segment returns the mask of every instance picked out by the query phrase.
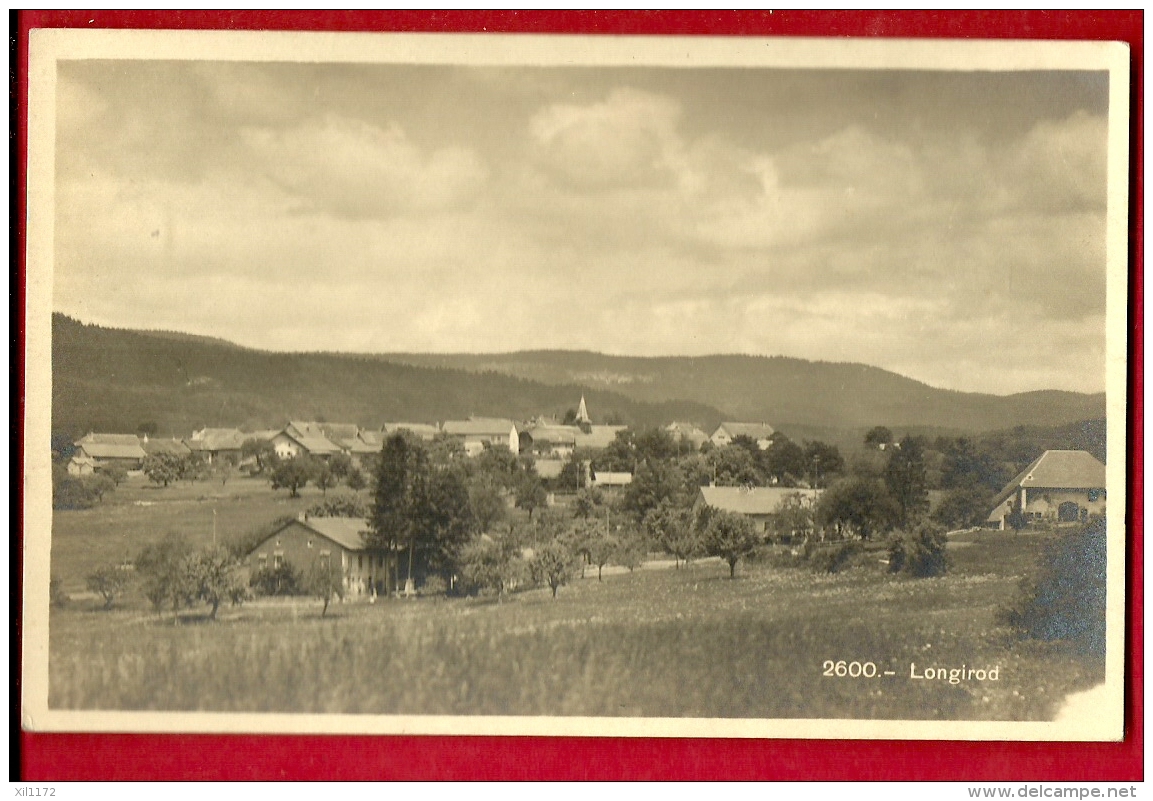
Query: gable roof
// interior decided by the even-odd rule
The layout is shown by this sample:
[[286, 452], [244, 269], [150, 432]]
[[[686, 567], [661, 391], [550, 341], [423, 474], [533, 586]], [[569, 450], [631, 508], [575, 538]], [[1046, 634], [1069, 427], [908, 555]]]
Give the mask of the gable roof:
[[232, 428], [205, 428], [195, 432], [190, 439], [185, 440], [185, 444], [193, 451], [240, 450], [246, 438], [239, 430]]
[[576, 438], [576, 444], [577, 448], [603, 449], [613, 442], [618, 432], [627, 429], [626, 425], [592, 425], [587, 433], [579, 429]]
[[448, 434], [458, 436], [508, 436], [515, 426], [511, 420], [499, 418], [471, 417], [467, 420], [461, 421], [445, 421], [442, 426], [442, 430]]
[[994, 499], [992, 506], [996, 507], [1022, 487], [1029, 489], [1039, 488], [1058, 489], [1104, 489], [1106, 485], [1106, 466], [1087, 452], [1079, 450], [1047, 450], [1010, 481]]
[[106, 434], [90, 433], [74, 443], [77, 447], [82, 448], [85, 454], [96, 459], [109, 459], [113, 458], [126, 459], [143, 459], [146, 455], [137, 436], [133, 434]]
[[674, 422], [666, 426], [664, 430], [671, 434], [675, 439], [686, 440], [698, 446], [709, 439], [709, 435], [693, 423]]
[[579, 427], [553, 424], [537, 424], [527, 429], [526, 433], [530, 436], [535, 444], [566, 444], [575, 445], [578, 435], [582, 433]]
[[743, 435], [757, 441], [770, 438], [775, 432], [774, 428], [768, 424], [762, 423], [722, 422], [713, 436], [723, 429], [732, 438]]
[[282, 432], [297, 442], [307, 451], [311, 454], [331, 454], [339, 451], [340, 447], [332, 442], [325, 436], [323, 431], [317, 423], [291, 421]]
[[356, 551], [363, 551], [368, 549], [363, 535], [370, 530], [368, 519], [341, 517], [306, 517], [302, 515], [286, 523], [260, 542], [252, 551], [260, 547], [271, 538], [293, 525], [301, 525], [341, 546], [347, 550]]
[[726, 511], [749, 515], [762, 515], [776, 513], [787, 495], [799, 494], [803, 499], [814, 500], [820, 495], [820, 490], [779, 487], [719, 487], [708, 486], [700, 488], [701, 497], [707, 505]]
[[140, 443], [142, 449], [148, 455], [152, 455], [164, 453], [185, 456], [191, 452], [186, 444], [176, 439], [143, 439]]

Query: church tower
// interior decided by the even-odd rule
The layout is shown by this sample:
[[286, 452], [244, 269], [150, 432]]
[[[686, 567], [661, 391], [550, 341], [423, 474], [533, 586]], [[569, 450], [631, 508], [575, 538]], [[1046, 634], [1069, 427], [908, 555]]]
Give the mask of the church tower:
[[579, 424], [590, 424], [591, 420], [588, 414], [584, 396], [582, 394], [576, 417], [576, 422]]

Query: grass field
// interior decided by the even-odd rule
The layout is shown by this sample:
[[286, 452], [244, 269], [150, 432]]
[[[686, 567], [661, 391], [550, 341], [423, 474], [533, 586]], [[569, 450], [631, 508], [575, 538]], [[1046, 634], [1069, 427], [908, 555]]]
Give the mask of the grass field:
[[[267, 601], [222, 609], [217, 623], [160, 619], [142, 607], [106, 612], [85, 601], [51, 613], [49, 705], [54, 708], [372, 713], [744, 717], [822, 717], [987, 720], [1051, 719], [1065, 695], [1103, 681], [1103, 664], [1052, 644], [1018, 641], [995, 621], [996, 612], [1014, 598], [1021, 575], [1032, 569], [1044, 535], [985, 532], [958, 537], [950, 547], [954, 568], [942, 579], [893, 578], [872, 562], [832, 576], [806, 570], [742, 564], [735, 582], [719, 562], [698, 562], [680, 570], [645, 570], [577, 581], [552, 599], [547, 589], [519, 593], [500, 604], [488, 600], [431, 598], [337, 605], [322, 620], [319, 601]], [[172, 497], [169, 505], [135, 506], [131, 493], [119, 489], [117, 503], [88, 512], [57, 514], [52, 568], [73, 584], [103, 552], [114, 558], [183, 525], [189, 533], [211, 531], [210, 500]], [[248, 501], [217, 500], [218, 526], [253, 527], [316, 500], [288, 501], [254, 485]], [[910, 664], [924, 667], [999, 667], [999, 681], [951, 683], [910, 679]], [[865, 679], [824, 675], [824, 661], [871, 662], [895, 675]]]
[[145, 545], [161, 540], [167, 533], [180, 533], [196, 546], [212, 542], [215, 512], [216, 535], [220, 541], [249, 532], [282, 516], [294, 514], [321, 500], [321, 492], [309, 486], [303, 489], [299, 498], [291, 499], [287, 490], [272, 491], [267, 480], [247, 477], [234, 477], [223, 486], [219, 481], [179, 482], [165, 488], [151, 483], [141, 476], [133, 476], [126, 480], [100, 504], [90, 509], [54, 512], [51, 557], [52, 573], [59, 577], [66, 592], [77, 593], [84, 591], [86, 576], [101, 565], [132, 560]]

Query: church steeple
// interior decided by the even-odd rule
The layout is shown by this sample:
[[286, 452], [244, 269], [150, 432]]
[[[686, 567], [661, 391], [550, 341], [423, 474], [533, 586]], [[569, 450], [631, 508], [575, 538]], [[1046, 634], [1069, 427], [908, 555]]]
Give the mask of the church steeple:
[[585, 399], [582, 393], [576, 417], [576, 422], [579, 424], [590, 424], [591, 420], [588, 414]]

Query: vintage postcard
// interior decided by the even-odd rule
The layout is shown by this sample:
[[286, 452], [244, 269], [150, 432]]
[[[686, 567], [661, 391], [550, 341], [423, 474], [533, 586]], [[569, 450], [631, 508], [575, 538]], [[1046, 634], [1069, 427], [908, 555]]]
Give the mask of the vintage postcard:
[[30, 33], [22, 726], [29, 730], [310, 732], [1117, 741], [1124, 732], [1129, 50], [1116, 43], [47, 30]]

